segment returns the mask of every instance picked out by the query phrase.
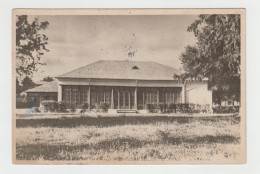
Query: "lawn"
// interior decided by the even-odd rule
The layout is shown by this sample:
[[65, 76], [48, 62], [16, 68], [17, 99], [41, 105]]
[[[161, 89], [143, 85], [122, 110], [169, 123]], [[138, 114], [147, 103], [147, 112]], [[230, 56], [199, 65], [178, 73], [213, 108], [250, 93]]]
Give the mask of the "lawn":
[[64, 117], [60, 118], [22, 119], [17, 119], [16, 124], [16, 160], [83, 160], [94, 161], [98, 160], [111, 161], [171, 161], [176, 162], [189, 161], [193, 162], [200, 161], [215, 161], [220, 160], [233, 161], [240, 157], [240, 117], [205, 117], [201, 118], [185, 117], [175, 117], [157, 116], [149, 117], [129, 117], [125, 116], [119, 117], [99, 117], [95, 118], [86, 116], [72, 118]]

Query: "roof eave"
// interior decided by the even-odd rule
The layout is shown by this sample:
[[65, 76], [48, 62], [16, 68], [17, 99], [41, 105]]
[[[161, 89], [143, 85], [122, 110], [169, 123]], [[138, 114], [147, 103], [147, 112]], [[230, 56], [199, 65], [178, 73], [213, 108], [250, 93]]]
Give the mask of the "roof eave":
[[110, 78], [95, 78], [79, 77], [56, 77], [54, 78], [61, 79], [90, 79], [88, 80], [93, 79], [108, 80], [138, 80], [142, 81], [140, 80], [149, 81], [179, 81], [176, 79], [126, 79]]

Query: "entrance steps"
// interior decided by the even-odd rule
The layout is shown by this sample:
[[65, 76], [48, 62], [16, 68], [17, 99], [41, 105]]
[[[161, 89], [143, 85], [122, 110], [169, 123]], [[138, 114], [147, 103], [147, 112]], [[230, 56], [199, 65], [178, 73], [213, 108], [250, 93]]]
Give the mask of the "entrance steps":
[[138, 111], [134, 109], [119, 109], [118, 108], [117, 113], [138, 113]]

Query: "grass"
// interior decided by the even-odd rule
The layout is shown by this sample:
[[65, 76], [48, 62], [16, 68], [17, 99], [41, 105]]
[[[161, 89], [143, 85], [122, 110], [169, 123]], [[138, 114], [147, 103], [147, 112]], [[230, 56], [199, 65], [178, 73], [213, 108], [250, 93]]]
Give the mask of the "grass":
[[201, 118], [183, 117], [106, 117], [102, 118], [84, 117], [78, 117], [76, 118], [38, 119], [17, 119], [16, 140], [16, 147], [17, 151], [16, 156], [17, 160], [94, 160], [117, 161], [200, 161], [222, 160], [225, 159], [230, 161], [235, 160], [239, 157], [240, 147], [240, 121], [239, 117], [206, 117]]
[[222, 116], [214, 117], [178, 117], [156, 116], [144, 116], [146, 117], [138, 116], [132, 116], [126, 117], [128, 116], [112, 117], [91, 117], [85, 116], [79, 117], [75, 117], [73, 118], [64, 116], [60, 118], [53, 118], [31, 119], [16, 119], [16, 126], [17, 128], [24, 127], [52, 127], [69, 128], [81, 126], [87, 126], [108, 127], [113, 126], [130, 124], [133, 125], [139, 125], [139, 124], [143, 125], [152, 124], [165, 123], [170, 124], [176, 122], [180, 124], [183, 124], [196, 121], [202, 121], [206, 124], [213, 122], [219, 122], [222, 120], [230, 120], [231, 124], [234, 123], [240, 122], [240, 117], [220, 117]]

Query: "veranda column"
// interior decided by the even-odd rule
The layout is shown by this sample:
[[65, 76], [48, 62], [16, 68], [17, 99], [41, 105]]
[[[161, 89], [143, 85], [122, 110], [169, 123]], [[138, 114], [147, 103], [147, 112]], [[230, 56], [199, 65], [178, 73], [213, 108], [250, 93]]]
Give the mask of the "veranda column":
[[186, 100], [185, 97], [186, 99], [185, 95], [186, 91], [185, 82], [182, 87], [182, 103], [186, 103]]
[[157, 88], [157, 106], [159, 106], [159, 88]]
[[113, 89], [112, 87], [111, 94], [111, 109], [114, 109], [114, 98]]
[[137, 88], [136, 86], [135, 91], [134, 103], [134, 107], [137, 111]]
[[88, 93], [88, 98], [89, 110], [91, 109], [91, 88], [89, 84]]
[[129, 102], [128, 100], [129, 104], [128, 102], [129, 106], [129, 109], [131, 109], [131, 104], [130, 93], [129, 91], [128, 96]]
[[145, 109], [145, 94], [143, 90], [143, 109]]
[[58, 101], [62, 101], [62, 87], [59, 83], [58, 86]]
[[120, 109], [120, 92], [118, 88], [118, 109]]

